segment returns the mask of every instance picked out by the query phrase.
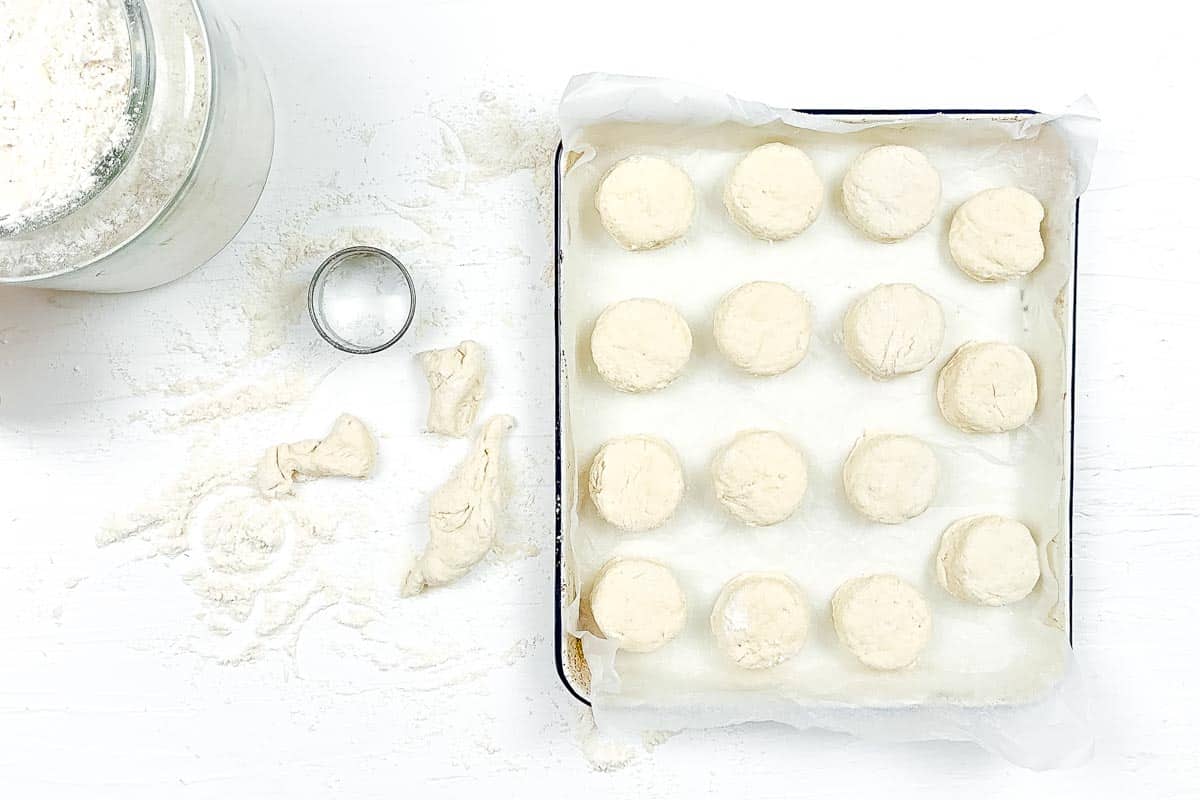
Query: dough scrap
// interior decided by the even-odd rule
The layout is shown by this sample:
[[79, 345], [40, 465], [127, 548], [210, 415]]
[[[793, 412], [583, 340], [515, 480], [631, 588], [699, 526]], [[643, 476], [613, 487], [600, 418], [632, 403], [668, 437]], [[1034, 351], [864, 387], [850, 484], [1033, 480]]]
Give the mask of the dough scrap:
[[844, 178], [842, 189], [844, 207], [847, 218], [861, 231], [871, 238], [883, 242], [894, 242], [908, 238], [928, 225], [936, 212], [941, 200], [941, 180], [937, 171], [921, 152], [910, 147], [895, 145], [884, 145], [869, 150], [857, 157]]
[[776, 142], [760, 146], [744, 157], [734, 169], [725, 189], [724, 200], [727, 209], [736, 223], [753, 236], [772, 241], [785, 240], [796, 236], [808, 228], [819, 216], [824, 200], [824, 186], [809, 157], [799, 148]]
[[977, 433], [997, 433], [1015, 430], [1027, 423], [1036, 409], [1038, 398], [1038, 386], [1036, 369], [1028, 354], [1017, 346], [994, 342], [971, 342], [961, 346], [940, 371], [937, 387], [937, 400], [943, 416], [949, 423], [966, 432]]
[[949, 526], [943, 534], [935, 563], [939, 582], [951, 594], [960, 599], [986, 606], [1001, 606], [1020, 601], [1031, 593], [1040, 578], [1038, 547], [1029, 529], [1019, 521], [997, 515], [979, 515], [958, 520]]
[[478, 343], [468, 340], [453, 348], [423, 352], [418, 355], [430, 387], [430, 405], [426, 431], [458, 438], [466, 437], [474, 423], [485, 392], [485, 375], [484, 350]]
[[899, 524], [920, 515], [929, 507], [936, 493], [939, 477], [938, 461], [932, 450], [921, 440], [910, 436], [883, 434], [863, 437], [856, 443], [843, 467], [843, 483], [847, 498], [853, 507], [867, 519], [888, 524]]
[[714, 335], [718, 348], [731, 363], [752, 375], [764, 377], [779, 375], [797, 366], [806, 357], [810, 344], [812, 324], [809, 303], [804, 296], [785, 284], [772, 282], [751, 282], [731, 291], [720, 302], [714, 317]]
[[873, 575], [847, 581], [838, 588], [832, 597], [832, 616], [838, 638], [864, 665], [877, 670], [895, 670], [904, 668], [914, 663], [932, 636], [932, 616], [927, 601], [915, 587], [894, 575]]
[[685, 490], [682, 466], [674, 449], [662, 440], [647, 436], [630, 436], [611, 440], [598, 451], [589, 471], [589, 488], [592, 499], [602, 517], [621, 530], [628, 532], [645, 532], [662, 526], [672, 517], [681, 501]]
[[619, 558], [607, 562], [597, 575], [590, 596], [590, 609], [596, 625], [604, 637], [616, 643], [620, 649], [635, 653], [648, 653], [659, 649], [677, 636], [683, 629], [687, 620], [687, 603], [683, 590], [670, 570], [658, 562], [636, 558]]
[[687, 322], [674, 307], [658, 300], [638, 298], [619, 302], [606, 308], [597, 319], [590, 341], [592, 357], [602, 378], [611, 386], [621, 391], [636, 393], [662, 389], [678, 378], [690, 359], [694, 340]]
[[800, 507], [807, 489], [807, 466], [803, 453], [779, 433], [767, 431], [747, 431], [741, 433], [718, 453], [712, 464], [713, 479], [718, 499], [729, 512], [742, 521], [753, 526], [770, 526], [786, 520]]
[[940, 304], [933, 298], [912, 284], [889, 284], [875, 287], [851, 306], [843, 321], [843, 336], [846, 352], [854, 364], [875, 379], [884, 380], [922, 370], [936, 359], [941, 350], [945, 331], [944, 317]]
[[1018, 188], [1009, 186], [984, 190], [966, 201], [956, 212], [952, 220], [949, 236], [950, 252], [956, 264], [969, 276], [983, 282], [1004, 281], [1024, 276], [1035, 270], [1046, 256], [1041, 233], [1041, 225], [1045, 216], [1044, 208], [1034, 196]]
[[468, 457], [458, 468], [450, 480], [435, 492], [430, 501], [428, 545], [407, 577], [402, 590], [402, 596], [408, 597], [419, 593], [429, 586], [443, 586], [462, 577], [483, 558], [493, 546], [497, 530], [497, 513], [500, 497], [501, 446], [504, 435], [516, 425], [512, 416], [500, 415], [491, 418], [485, 423]]
[[636, 155], [617, 162], [602, 179], [594, 201], [604, 227], [620, 245], [631, 251], [655, 249], [670, 244], [688, 232], [695, 212], [695, 196], [693, 184], [687, 173], [667, 160], [651, 156]]
[[720, 647], [733, 662], [744, 669], [758, 670], [777, 666], [798, 653], [806, 642], [809, 628], [809, 608], [803, 590], [785, 575], [773, 573], [744, 573], [727, 583], [716, 600], [710, 618], [710, 627]]
[[363, 479], [370, 475], [376, 460], [376, 442], [361, 420], [344, 413], [335, 422], [330, 434], [323, 440], [306, 440], [290, 444], [277, 445], [268, 449], [257, 466], [256, 483], [259, 490], [266, 498], [292, 494], [294, 483], [298, 478], [347, 477]]

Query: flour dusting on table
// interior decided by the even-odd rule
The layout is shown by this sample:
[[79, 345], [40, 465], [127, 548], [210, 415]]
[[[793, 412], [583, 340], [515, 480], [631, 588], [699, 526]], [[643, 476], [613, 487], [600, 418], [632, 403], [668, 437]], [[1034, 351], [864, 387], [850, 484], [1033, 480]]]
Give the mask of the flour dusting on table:
[[[229, 250], [238, 267], [212, 284], [221, 290], [200, 297], [199, 325], [191, 328], [158, 320], [169, 357], [147, 370], [133, 348], [122, 348], [113, 359], [113, 374], [146, 403], [121, 418], [125, 424], [178, 437], [182, 456], [163, 467], [167, 478], [142, 503], [112, 516], [96, 542], [107, 554], [163, 561], [199, 603], [194, 625], [182, 620], [179, 648], [228, 664], [283, 656], [307, 679], [339, 682], [325, 640], [334, 640], [345, 657], [381, 672], [404, 670], [403, 683], [418, 691], [481, 681], [498, 665], [511, 665], [529, 656], [542, 636], [528, 637], [491, 651], [464, 648], [460, 632], [428, 624], [425, 605], [399, 599], [399, 590], [426, 527], [422, 505], [402, 511], [413, 519], [389, 517], [383, 511], [397, 488], [382, 480], [358, 482], [333, 479], [303, 485], [292, 498], [268, 500], [253, 493], [253, 466], [267, 446], [290, 436], [297, 416], [320, 397], [324, 383], [343, 367], [355, 374], [388, 369], [390, 353], [371, 363], [348, 358], [319, 342], [307, 317], [306, 290], [314, 270], [336, 249], [367, 244], [394, 252], [412, 270], [418, 289], [418, 317], [405, 341], [439, 347], [442, 329], [477, 325], [455, 291], [484, 265], [547, 257], [546, 237], [481, 240], [464, 235], [477, 225], [480, 203], [494, 197], [548, 234], [552, 153], [558, 137], [550, 114], [501, 99], [472, 99], [434, 109], [441, 162], [416, 160], [399, 167], [413, 174], [411, 196], [398, 196], [371, 182], [353, 191], [343, 191], [333, 179], [301, 205], [259, 214]], [[498, 542], [487, 556], [487, 575], [514, 570], [513, 564], [542, 552], [533, 540], [523, 537]], [[417, 454], [393, 421], [380, 443], [380, 459]], [[410, 434], [432, 456], [442, 448], [415, 425]], [[363, 129], [355, 137], [368, 149], [380, 145], [382, 131]], [[424, 403], [424, 388], [413, 384], [413, 402]], [[525, 490], [505, 478], [504, 494]], [[540, 269], [520, 278], [535, 286]]]

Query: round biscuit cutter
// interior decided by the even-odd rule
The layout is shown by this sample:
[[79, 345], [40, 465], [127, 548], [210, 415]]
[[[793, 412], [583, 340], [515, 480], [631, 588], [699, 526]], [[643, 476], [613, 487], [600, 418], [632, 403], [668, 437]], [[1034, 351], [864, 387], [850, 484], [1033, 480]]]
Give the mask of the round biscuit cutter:
[[311, 319], [319, 335], [332, 346], [344, 352], [359, 355], [379, 353], [399, 342], [408, 331], [415, 317], [417, 298], [415, 284], [409, 271], [399, 259], [382, 249], [368, 246], [355, 246], [335, 252], [316, 271], [309, 285], [308, 304]]

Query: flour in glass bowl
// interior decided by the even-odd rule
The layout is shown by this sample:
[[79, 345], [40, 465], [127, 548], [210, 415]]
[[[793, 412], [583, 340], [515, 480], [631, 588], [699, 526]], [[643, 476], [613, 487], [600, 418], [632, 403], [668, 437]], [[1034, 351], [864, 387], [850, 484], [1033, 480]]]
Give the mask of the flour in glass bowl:
[[[0, 234], [0, 281], [63, 273], [96, 261], [131, 240], [153, 223], [184, 187], [203, 146], [209, 120], [212, 80], [207, 37], [194, 0], [142, 0], [154, 44], [154, 87], [139, 112], [144, 130], [130, 149], [125, 167], [107, 187], [66, 216], [46, 224], [33, 224], [11, 235]], [[85, 31], [130, 56], [130, 42], [125, 0], [0, 0], [0, 110], [14, 108], [15, 97], [28, 91], [9, 89], [9, 70], [27, 70], [29, 61], [7, 45], [20, 37], [30, 45], [23, 52], [39, 52], [52, 60], [60, 49], [70, 53], [69, 43]], [[9, 110], [0, 115], [0, 142], [10, 142], [17, 133], [24, 142], [40, 136], [54, 139], [73, 136], [70, 124], [39, 119], [33, 114], [18, 117]], [[63, 18], [64, 22], [85, 11], [95, 12], [96, 19], [111, 22], [114, 27], [69, 26], [58, 35], [46, 40], [29, 28], [37, 20]], [[0, 157], [0, 176], [7, 176], [7, 158], [18, 159], [11, 149]], [[131, 76], [127, 78], [121, 109], [127, 109]], [[72, 189], [85, 192], [83, 180]], [[0, 213], [4, 212], [6, 200], [0, 202]], [[98, 45], [97, 53], [109, 52]]]
[[83, 198], [97, 186], [102, 167], [131, 137], [134, 124], [128, 113], [132, 84], [133, 65], [126, 9], [122, 0], [0, 0], [0, 228], [17, 230]]

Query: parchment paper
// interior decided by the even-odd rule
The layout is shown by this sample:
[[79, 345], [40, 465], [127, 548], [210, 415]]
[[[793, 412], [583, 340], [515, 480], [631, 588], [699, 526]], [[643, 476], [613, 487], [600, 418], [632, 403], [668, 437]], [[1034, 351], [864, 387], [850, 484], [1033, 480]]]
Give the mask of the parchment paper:
[[[581, 638], [591, 677], [591, 698], [601, 725], [656, 727], [714, 726], [750, 720], [776, 720], [801, 727], [818, 726], [889, 739], [970, 738], [1031, 766], [1069, 762], [1090, 747], [1068, 641], [1067, 582], [1070, 338], [1076, 199], [1087, 185], [1098, 123], [1089, 111], [995, 119], [944, 116], [854, 119], [798, 114], [667, 81], [590, 74], [571, 81], [560, 109], [568, 165], [563, 182], [564, 259], [560, 279], [564, 352], [564, 482], [568, 630]], [[1042, 553], [1042, 580], [1030, 598], [1005, 608], [982, 608], [955, 600], [936, 583], [932, 559], [945, 526], [962, 516], [988, 512], [1010, 515], [1030, 525]], [[1032, 423], [1012, 434], [981, 436], [957, 432], [940, 417], [933, 397], [937, 371], [959, 345], [970, 340], [1005, 340], [1027, 349], [1038, 368], [1041, 399]], [[879, 283], [913, 282], [940, 300], [946, 314], [947, 336], [940, 360], [920, 373], [880, 384], [858, 371], [843, 353], [839, 326], [850, 302]], [[814, 613], [809, 640], [800, 655], [776, 668], [756, 673], [738, 669], [716, 648], [707, 624], [711, 605], [723, 584], [744, 571], [783, 570], [805, 588]], [[671, 301], [689, 321], [696, 341], [692, 362], [676, 384], [650, 395], [623, 395], [602, 383], [587, 352], [592, 323], [606, 305], [633, 296]], [[896, 573], [924, 591], [934, 612], [934, 639], [915, 667], [890, 674], [866, 669], [838, 643], [829, 616], [829, 598], [843, 580], [876, 572]], [[943, 176], [943, 203], [931, 226], [905, 242], [886, 245], [867, 240], [847, 222], [839, 205], [841, 179], [850, 161], [866, 148], [885, 143], [907, 144], [922, 149]], [[809, 356], [796, 370], [770, 380], [745, 376], [726, 363], [712, 343], [711, 316], [724, 293], [752, 279], [784, 281], [805, 293], [813, 305], [815, 329]], [[689, 492], [676, 517], [661, 530], [623, 535], [599, 518], [582, 483], [594, 452], [611, 437], [637, 433], [660, 435], [677, 449], [685, 466]], [[663, 155], [688, 170], [698, 190], [698, 214], [687, 238], [657, 252], [627, 253], [601, 227], [592, 201], [599, 179], [613, 163], [636, 152]], [[676, 573], [689, 597], [689, 623], [682, 636], [653, 654], [623, 654], [593, 632], [581, 603], [598, 568], [612, 557], [630, 555], [659, 559]], [[981, 189], [1010, 183], [1032, 192], [1046, 206], [1046, 260], [1029, 278], [1005, 284], [976, 284], [953, 265], [946, 242], [951, 215], [962, 202]], [[721, 200], [725, 179], [742, 154], [770, 140], [799, 145], [812, 157], [826, 184], [826, 206], [814, 227], [787, 243], [757, 241], [732, 224]], [[741, 430], [778, 429], [800, 444], [809, 460], [810, 488], [802, 510], [787, 523], [764, 529], [747, 528], [729, 517], [714, 498], [708, 467], [715, 452]], [[839, 482], [842, 463], [858, 437], [873, 432], [912, 433], [932, 445], [942, 466], [942, 483], [931, 510], [906, 524], [890, 526], [866, 522], [847, 505]]]

